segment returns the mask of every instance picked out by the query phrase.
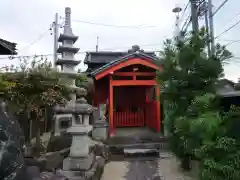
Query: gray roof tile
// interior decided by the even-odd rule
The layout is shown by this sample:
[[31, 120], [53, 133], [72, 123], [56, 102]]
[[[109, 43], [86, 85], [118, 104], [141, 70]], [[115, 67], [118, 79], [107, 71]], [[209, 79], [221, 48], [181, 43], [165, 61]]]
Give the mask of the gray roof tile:
[[111, 67], [119, 63], [127, 60], [131, 58], [138, 57], [150, 60], [151, 61], [156, 64], [159, 63], [161, 63], [160, 58], [159, 60], [156, 56], [152, 56], [146, 53], [142, 52], [136, 52], [127, 54], [126, 55], [114, 60], [95, 70], [90, 74], [94, 76], [110, 67]]
[[17, 54], [16, 49], [16, 43], [14, 43], [7, 41], [3, 39], [0, 39], [0, 55], [15, 55]]
[[[118, 52], [106, 51], [103, 51], [99, 52], [87, 52], [87, 54], [84, 61], [85, 64], [93, 63], [97, 63], [104, 64], [108, 63], [122, 57], [127, 55], [128, 54], [130, 53], [126, 52]], [[154, 52], [145, 52], [145, 54], [147, 54], [151, 56], [155, 56]]]

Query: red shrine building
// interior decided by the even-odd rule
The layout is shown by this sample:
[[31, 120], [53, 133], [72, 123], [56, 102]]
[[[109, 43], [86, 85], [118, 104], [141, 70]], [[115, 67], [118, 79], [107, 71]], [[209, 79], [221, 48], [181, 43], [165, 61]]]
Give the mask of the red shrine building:
[[160, 102], [158, 99], [160, 95], [160, 90], [156, 80], [156, 72], [162, 69], [159, 60], [153, 52], [145, 52], [138, 47], [140, 46], [133, 46], [132, 49], [127, 52], [88, 52], [85, 58], [84, 62], [88, 67], [87, 72], [91, 75], [94, 80], [94, 86], [92, 92], [92, 98], [94, 106], [98, 107], [101, 104], [107, 104], [107, 116], [109, 123], [109, 132], [110, 136], [114, 135], [117, 128], [126, 127], [147, 127], [157, 132], [161, 132], [161, 119]]

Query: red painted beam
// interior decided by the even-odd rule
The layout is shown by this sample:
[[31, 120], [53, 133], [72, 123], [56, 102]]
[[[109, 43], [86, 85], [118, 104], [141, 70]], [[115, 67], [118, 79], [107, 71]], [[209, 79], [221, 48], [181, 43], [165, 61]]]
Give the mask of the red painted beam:
[[128, 60], [115, 65], [112, 67], [111, 67], [100, 73], [95, 76], [95, 79], [98, 80], [106, 76], [107, 75], [112, 73], [120, 69], [124, 69], [123, 68], [131, 65], [138, 64], [151, 68], [157, 70], [161, 70], [161, 67], [153, 63], [148, 60], [139, 58], [133, 58]]
[[112, 86], [153, 86], [157, 85], [157, 84], [156, 80], [112, 80], [111, 83]]
[[156, 73], [152, 72], [116, 72], [111, 75], [115, 76], [156, 76]]

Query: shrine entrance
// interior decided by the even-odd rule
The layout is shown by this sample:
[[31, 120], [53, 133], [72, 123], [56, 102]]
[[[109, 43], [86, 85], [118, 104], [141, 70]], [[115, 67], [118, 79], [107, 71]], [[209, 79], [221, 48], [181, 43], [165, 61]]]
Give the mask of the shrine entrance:
[[114, 106], [113, 115], [113, 120], [114, 126], [115, 128], [120, 127], [141, 127], [145, 125], [144, 110], [145, 112], [145, 87], [127, 86], [120, 86], [118, 87], [113, 87], [113, 97], [114, 95], [113, 102]]
[[144, 126], [154, 130], [154, 131], [158, 131], [157, 118], [157, 112], [158, 105], [155, 92], [155, 87], [153, 86], [117, 86], [113, 88], [113, 121], [114, 129], [121, 127], [144, 127]]
[[[97, 106], [102, 103], [107, 103], [108, 112], [107, 114], [109, 122], [109, 130], [110, 136], [116, 135], [116, 128], [124, 128], [147, 127], [153, 129], [156, 133], [161, 131], [160, 107], [160, 103], [159, 99], [160, 93], [159, 87], [155, 79], [156, 77], [156, 73], [160, 68], [160, 66], [156, 65], [151, 58], [143, 56], [142, 54], [141, 58], [137, 57], [132, 57], [126, 58], [121, 59], [114, 63], [108, 64], [92, 73], [95, 75], [94, 90], [94, 104]], [[139, 54], [135, 55], [138, 56]]]

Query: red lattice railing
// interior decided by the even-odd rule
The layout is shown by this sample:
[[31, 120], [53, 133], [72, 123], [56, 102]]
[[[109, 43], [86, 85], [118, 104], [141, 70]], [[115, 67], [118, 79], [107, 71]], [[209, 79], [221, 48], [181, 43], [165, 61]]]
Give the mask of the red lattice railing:
[[116, 127], [129, 127], [144, 126], [144, 112], [142, 111], [138, 111], [140, 112], [115, 112], [113, 113], [114, 125]]

